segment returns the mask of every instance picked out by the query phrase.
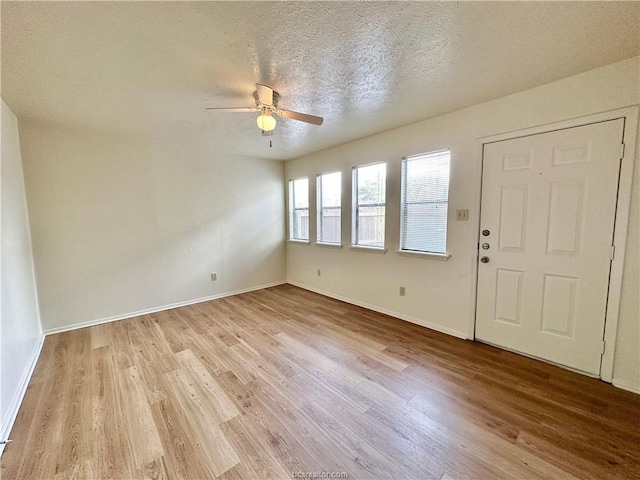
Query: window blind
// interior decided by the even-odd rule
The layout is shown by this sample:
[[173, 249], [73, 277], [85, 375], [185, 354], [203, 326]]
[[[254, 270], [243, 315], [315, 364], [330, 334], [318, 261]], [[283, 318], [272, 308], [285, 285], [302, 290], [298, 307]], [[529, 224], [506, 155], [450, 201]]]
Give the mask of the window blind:
[[446, 253], [448, 197], [450, 164], [450, 151], [444, 151], [406, 157], [402, 162], [401, 237], [401, 250], [438, 253]]

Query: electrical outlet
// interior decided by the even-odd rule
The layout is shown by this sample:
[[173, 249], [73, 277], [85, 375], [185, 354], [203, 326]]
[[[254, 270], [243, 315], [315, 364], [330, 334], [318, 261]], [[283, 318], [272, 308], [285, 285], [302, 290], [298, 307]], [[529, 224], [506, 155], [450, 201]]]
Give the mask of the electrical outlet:
[[211, 273], [211, 281], [217, 281], [217, 273]]
[[456, 211], [456, 220], [459, 221], [467, 221], [469, 217], [469, 210], [467, 209], [460, 209]]
[[321, 269], [317, 269], [317, 276], [321, 276]]
[[399, 287], [399, 295], [401, 296], [405, 296], [406, 291], [404, 286], [400, 286], [402, 287]]

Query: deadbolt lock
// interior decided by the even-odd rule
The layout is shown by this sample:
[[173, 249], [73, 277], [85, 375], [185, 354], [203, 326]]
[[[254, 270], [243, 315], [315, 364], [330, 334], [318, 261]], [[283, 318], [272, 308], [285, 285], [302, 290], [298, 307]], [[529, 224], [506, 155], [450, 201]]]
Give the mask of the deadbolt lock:
[[485, 230], [482, 231], [482, 235], [484, 236], [488, 236], [490, 235], [490, 231], [485, 229]]
[[490, 248], [490, 244], [486, 243], [483, 243], [482, 245], [482, 249], [487, 250]]

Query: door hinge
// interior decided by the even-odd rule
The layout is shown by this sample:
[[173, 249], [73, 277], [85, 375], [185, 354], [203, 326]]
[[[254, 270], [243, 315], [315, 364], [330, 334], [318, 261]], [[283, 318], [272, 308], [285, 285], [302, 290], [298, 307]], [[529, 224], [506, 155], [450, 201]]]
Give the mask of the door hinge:
[[610, 260], [613, 260], [615, 257], [615, 245], [612, 245], [611, 247], [610, 256]]
[[604, 354], [606, 349], [606, 341], [602, 341], [601, 348], [601, 354]]
[[621, 145], [620, 159], [623, 159], [624, 157], [625, 149], [625, 145], [623, 142]]

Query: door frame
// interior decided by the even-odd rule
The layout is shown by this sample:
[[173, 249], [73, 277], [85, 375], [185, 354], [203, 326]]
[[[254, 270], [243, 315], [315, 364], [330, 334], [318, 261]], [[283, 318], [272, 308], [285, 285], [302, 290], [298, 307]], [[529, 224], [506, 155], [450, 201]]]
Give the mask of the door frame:
[[476, 170], [477, 174], [474, 210], [477, 220], [475, 240], [477, 244], [476, 253], [472, 262], [472, 276], [475, 280], [472, 284], [471, 306], [472, 312], [468, 332], [468, 339], [475, 340], [475, 332], [477, 308], [478, 265], [480, 234], [483, 165], [484, 159], [484, 146], [491, 143], [582, 126], [611, 120], [624, 119], [623, 140], [625, 147], [624, 154], [621, 160], [613, 243], [615, 247], [615, 254], [611, 264], [604, 336], [605, 350], [601, 358], [600, 379], [612, 383], [622, 285], [629, 219], [634, 165], [638, 156], [637, 141], [640, 105], [627, 107], [508, 132], [477, 138], [479, 166]]

